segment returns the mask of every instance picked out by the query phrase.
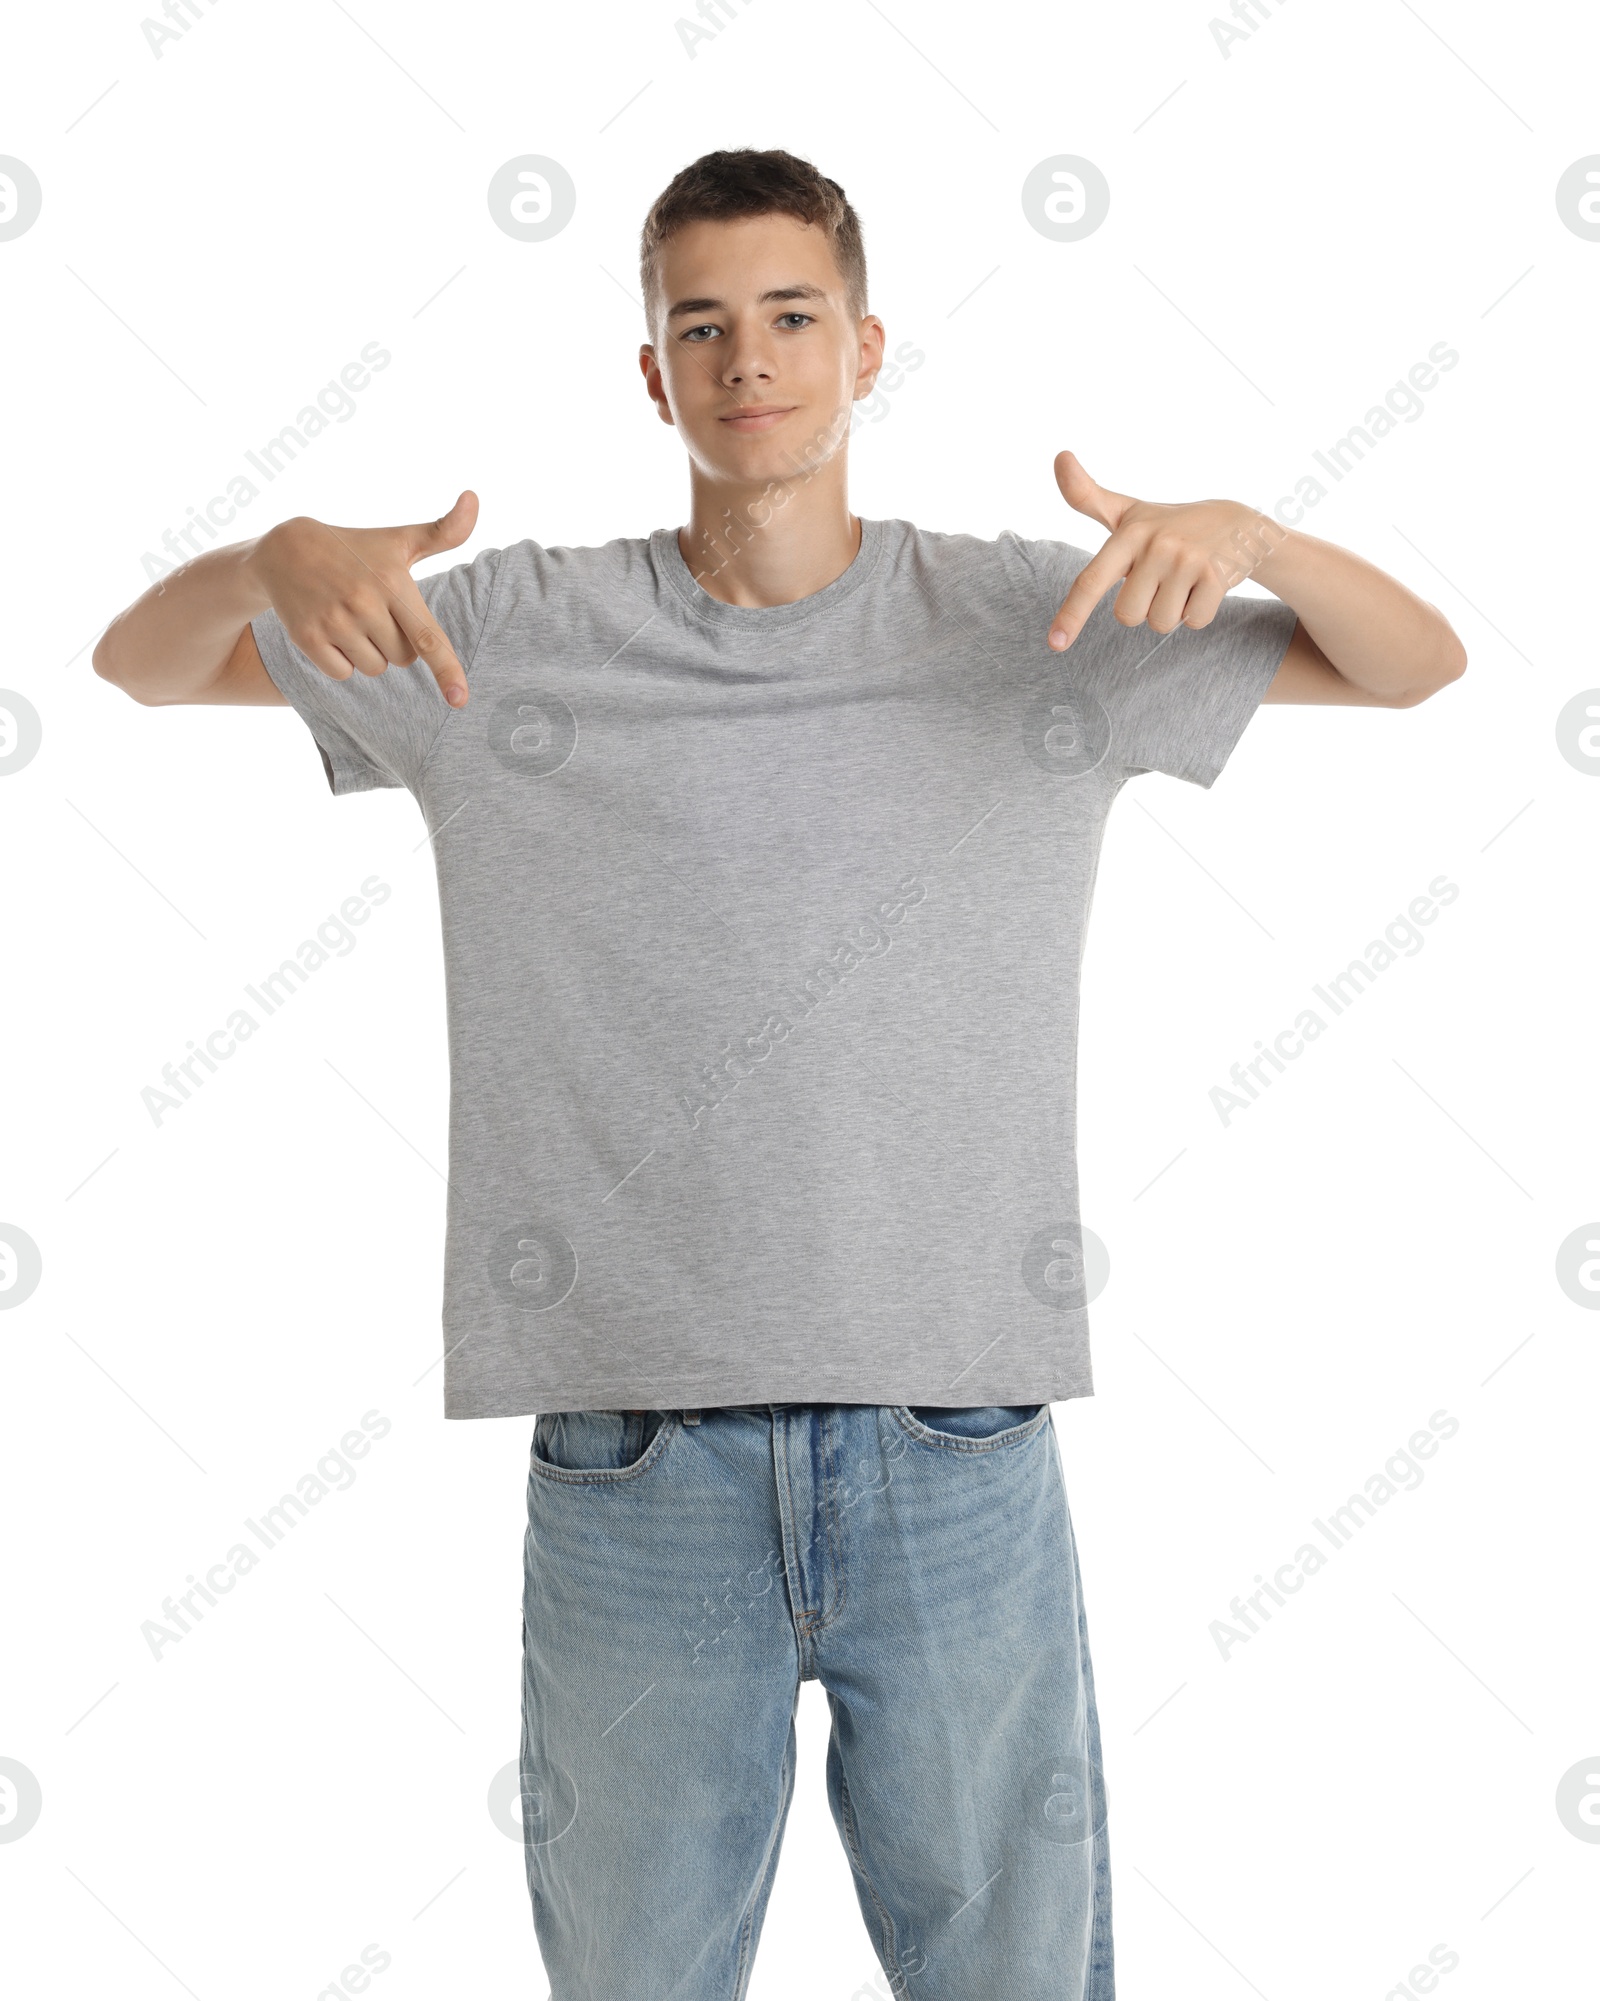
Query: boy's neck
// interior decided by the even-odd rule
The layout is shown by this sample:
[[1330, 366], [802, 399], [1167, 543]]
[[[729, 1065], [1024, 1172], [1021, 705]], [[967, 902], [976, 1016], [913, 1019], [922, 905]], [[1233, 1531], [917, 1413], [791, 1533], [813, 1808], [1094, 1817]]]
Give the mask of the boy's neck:
[[754, 487], [713, 482], [691, 465], [691, 519], [678, 530], [678, 548], [693, 577], [709, 595], [731, 604], [757, 608], [789, 604], [820, 591], [847, 569], [860, 549], [862, 526], [848, 507], [845, 453], [837, 452], [821, 465], [793, 479], [765, 481]]

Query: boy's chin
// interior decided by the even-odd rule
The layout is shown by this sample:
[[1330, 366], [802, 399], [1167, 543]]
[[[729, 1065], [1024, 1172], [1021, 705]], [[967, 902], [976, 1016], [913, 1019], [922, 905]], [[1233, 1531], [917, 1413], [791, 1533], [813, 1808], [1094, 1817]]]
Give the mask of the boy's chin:
[[827, 438], [819, 435], [820, 425], [812, 420], [802, 424], [792, 420], [773, 432], [730, 437], [723, 435], [707, 441], [701, 460], [718, 479], [745, 484], [764, 484], [769, 481], [791, 480], [803, 476], [808, 468], [817, 469], [834, 455]]
[[730, 449], [726, 440], [716, 441], [720, 448], [702, 461], [718, 480], [741, 485], [762, 486], [769, 482], [794, 477], [802, 462], [794, 448], [786, 449], [767, 439], [762, 441], [751, 440], [748, 449]]

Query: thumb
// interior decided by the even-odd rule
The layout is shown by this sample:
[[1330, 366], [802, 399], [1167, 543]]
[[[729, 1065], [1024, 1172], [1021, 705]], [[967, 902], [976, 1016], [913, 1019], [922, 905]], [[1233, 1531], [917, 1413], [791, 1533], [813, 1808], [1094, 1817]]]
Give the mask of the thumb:
[[430, 555], [458, 547], [471, 536], [480, 510], [477, 495], [470, 490], [464, 490], [445, 514], [431, 522], [413, 524], [403, 531], [409, 548], [408, 565]]
[[1098, 521], [1114, 532], [1127, 509], [1136, 503], [1133, 497], [1104, 488], [1094, 481], [1071, 451], [1063, 450], [1055, 457], [1054, 470], [1059, 491], [1072, 509]]

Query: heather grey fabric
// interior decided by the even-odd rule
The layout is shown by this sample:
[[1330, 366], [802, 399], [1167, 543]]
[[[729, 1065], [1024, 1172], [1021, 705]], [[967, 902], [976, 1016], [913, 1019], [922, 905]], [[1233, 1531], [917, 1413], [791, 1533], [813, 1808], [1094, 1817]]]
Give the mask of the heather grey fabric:
[[445, 1415], [466, 1419], [556, 1410], [815, 1402], [964, 1406], [1030, 1404], [1092, 1394], [1074, 1143], [1078, 968], [1107, 809], [1128, 776], [1153, 768], [1209, 787], [1273, 678], [1296, 621], [1280, 600], [1229, 596], [1210, 626], [1167, 638], [1116, 624], [1108, 596], [1064, 658], [1044, 645], [1050, 618], [1088, 554], [1065, 543], [926, 532], [903, 520], [864, 520], [858, 555], [825, 589], [788, 606], [747, 609], [711, 597], [688, 572], [673, 528], [584, 549], [519, 543], [420, 581], [467, 670], [472, 699], [456, 712], [421, 667], [331, 681], [290, 644], [275, 613], [253, 623], [267, 671], [313, 730], [334, 793], [405, 785], [436, 835], [452, 1082], [443, 1326]]

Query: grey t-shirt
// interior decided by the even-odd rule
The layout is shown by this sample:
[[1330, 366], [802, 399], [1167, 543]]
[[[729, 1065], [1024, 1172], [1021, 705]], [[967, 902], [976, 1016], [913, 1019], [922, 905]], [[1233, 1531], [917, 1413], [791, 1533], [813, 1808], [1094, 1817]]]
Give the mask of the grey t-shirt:
[[1296, 622], [1280, 600], [1228, 596], [1210, 626], [1168, 637], [1115, 623], [1110, 592], [1065, 657], [1045, 646], [1049, 620], [1089, 555], [1064, 542], [926, 532], [903, 520], [865, 520], [854, 561], [821, 591], [782, 607], [734, 607], [703, 591], [681, 558], [675, 528], [586, 548], [517, 543], [419, 581], [469, 675], [470, 704], [453, 711], [424, 667], [332, 681], [293, 646], [273, 612], [253, 621], [268, 674], [313, 730], [334, 793], [405, 785], [432, 829], [442, 917], [452, 1087], [443, 1320], [445, 1416], [468, 1419], [568, 1409], [813, 1401], [1013, 1406], [1092, 1394], [1074, 1133], [1079, 967], [1105, 816], [1125, 780], [1151, 769], [1210, 786], [1274, 676]]

